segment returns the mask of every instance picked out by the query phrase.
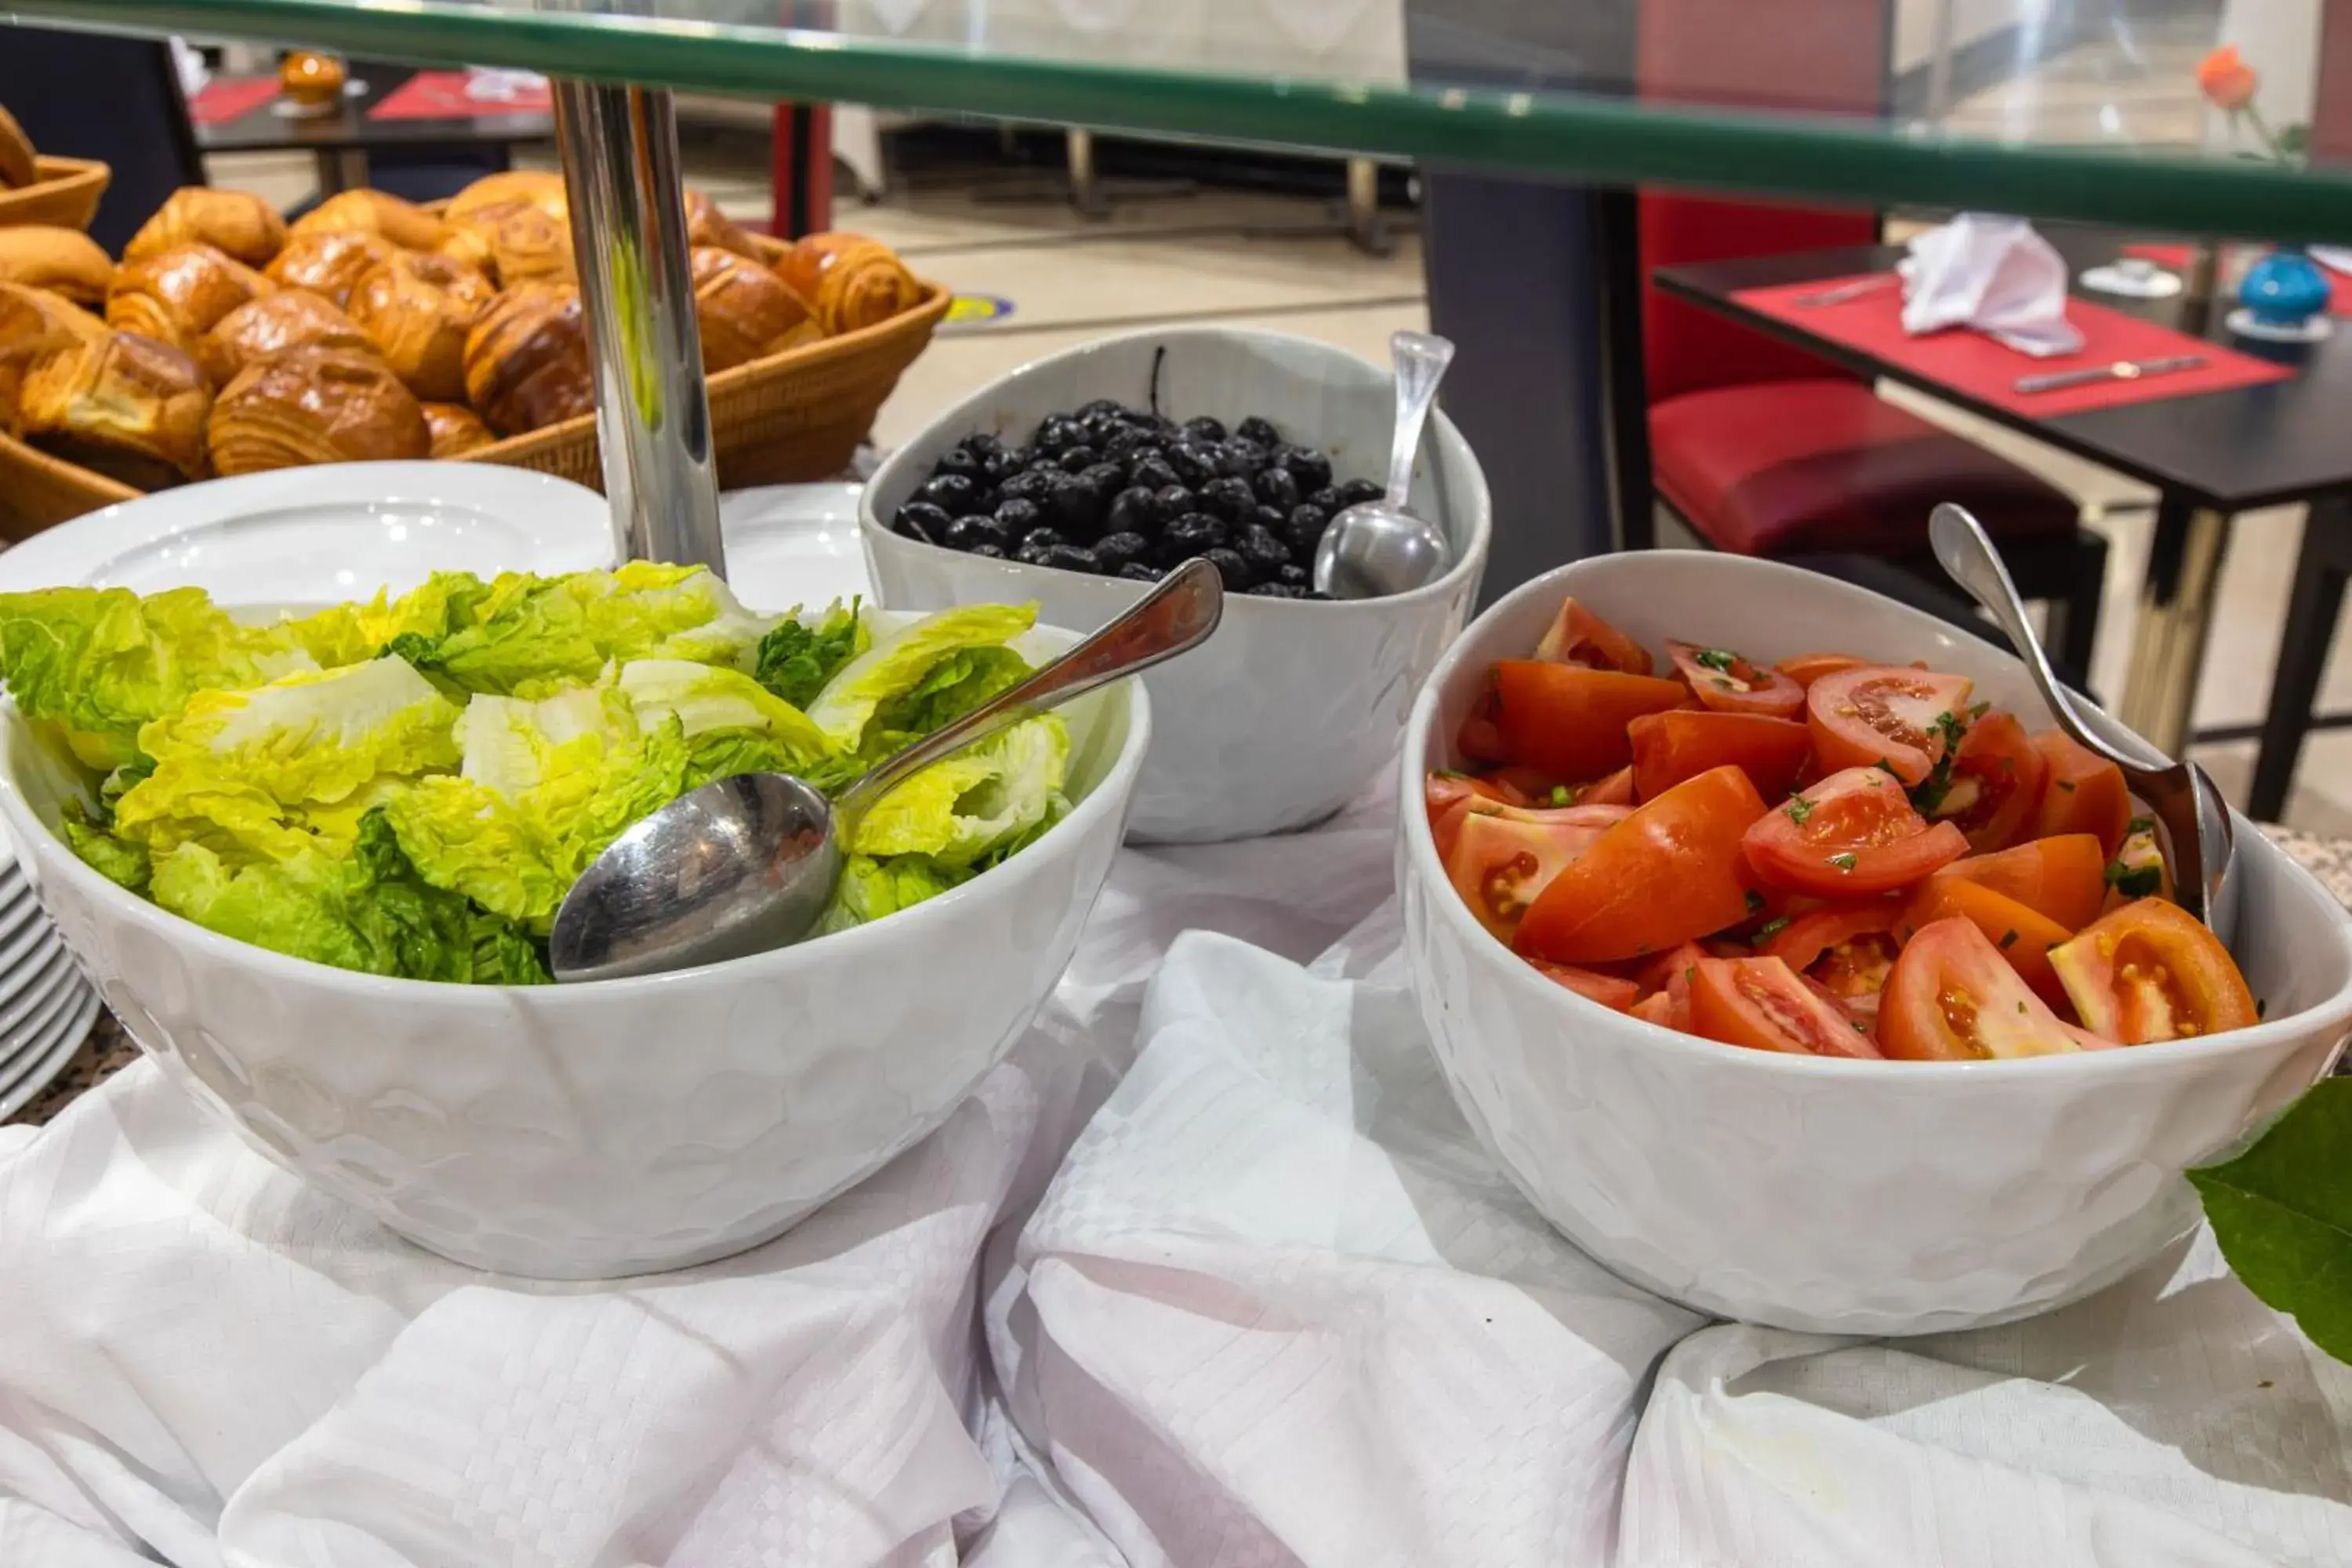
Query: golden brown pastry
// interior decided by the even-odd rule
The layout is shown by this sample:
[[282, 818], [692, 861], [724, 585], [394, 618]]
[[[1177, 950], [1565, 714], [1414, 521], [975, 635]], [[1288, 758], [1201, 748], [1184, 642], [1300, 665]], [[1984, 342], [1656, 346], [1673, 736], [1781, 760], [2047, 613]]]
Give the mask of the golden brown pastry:
[[428, 402], [422, 405], [430, 436], [430, 457], [436, 459], [453, 458], [492, 444], [498, 438], [473, 411], [459, 404]]
[[345, 313], [322, 296], [298, 289], [282, 289], [238, 307], [216, 322], [195, 344], [194, 355], [217, 391], [249, 364], [297, 346], [313, 345], [373, 352], [369, 340]]
[[100, 319], [52, 291], [0, 283], [0, 429], [14, 434], [18, 428], [19, 395], [24, 375], [49, 354], [105, 337], [109, 330]]
[[26, 438], [54, 453], [138, 489], [152, 489], [203, 476], [205, 460], [205, 422], [213, 398], [201, 369], [190, 356], [165, 343], [131, 332], [113, 331], [45, 358], [26, 375], [21, 391], [21, 421]]
[[517, 170], [488, 174], [463, 189], [446, 204], [443, 216], [451, 224], [462, 224], [486, 210], [515, 205], [531, 205], [560, 223], [568, 223], [568, 204], [562, 176], [553, 171]]
[[864, 235], [849, 231], [830, 231], [809, 235], [794, 241], [787, 251], [773, 263], [774, 268], [788, 285], [814, 306], [823, 273], [840, 252], [852, 247], [879, 243]]
[[291, 224], [290, 235], [347, 231], [377, 234], [398, 247], [425, 251], [436, 250], [448, 241], [451, 227], [437, 216], [400, 198], [374, 189], [352, 189], [331, 196]]
[[0, 186], [19, 187], [31, 184], [38, 178], [34, 145], [5, 106], [0, 106]]
[[770, 269], [736, 253], [713, 247], [702, 247], [690, 253], [697, 317], [705, 372], [715, 374], [822, 336], [803, 302]]
[[348, 307], [351, 291], [361, 276], [393, 255], [396, 247], [376, 234], [362, 231], [340, 230], [308, 233], [291, 237], [266, 270], [267, 276], [279, 286], [308, 289], [329, 299], [340, 309]]
[[443, 402], [461, 399], [465, 394], [463, 358], [467, 331], [495, 292], [484, 275], [440, 255], [404, 251], [368, 271], [352, 289], [351, 316], [382, 357], [419, 398]]
[[266, 277], [210, 246], [195, 242], [166, 248], [119, 268], [107, 297], [105, 313], [109, 326], [159, 340], [192, 353], [206, 331], [236, 308], [276, 289]]
[[493, 264], [501, 286], [508, 287], [530, 281], [570, 282], [577, 279], [569, 222], [550, 216], [537, 207], [523, 205], [501, 215], [490, 237]]
[[49, 226], [24, 225], [0, 227], [0, 281], [55, 291], [76, 303], [94, 307], [103, 303], [115, 269], [103, 249], [79, 231]]
[[593, 377], [580, 294], [575, 286], [532, 282], [509, 289], [499, 295], [476, 321], [468, 335], [464, 358], [467, 401], [493, 429], [505, 436], [518, 435], [594, 410]]
[[220, 395], [210, 412], [208, 437], [214, 468], [223, 476], [321, 463], [425, 458], [430, 450], [430, 433], [417, 400], [375, 354], [307, 345], [247, 366]]
[[856, 235], [836, 233], [812, 236], [797, 243], [776, 268], [780, 275], [806, 302], [827, 337], [875, 325], [915, 306], [921, 299], [922, 288], [888, 246]]
[[277, 211], [259, 196], [238, 191], [185, 185], [174, 191], [124, 247], [121, 258], [126, 265], [186, 244], [206, 244], [245, 265], [258, 268], [268, 262], [286, 243], [287, 226]]
[[713, 200], [699, 191], [688, 190], [683, 195], [688, 247], [717, 247], [753, 260], [762, 260], [761, 254], [747, 232], [722, 213]]

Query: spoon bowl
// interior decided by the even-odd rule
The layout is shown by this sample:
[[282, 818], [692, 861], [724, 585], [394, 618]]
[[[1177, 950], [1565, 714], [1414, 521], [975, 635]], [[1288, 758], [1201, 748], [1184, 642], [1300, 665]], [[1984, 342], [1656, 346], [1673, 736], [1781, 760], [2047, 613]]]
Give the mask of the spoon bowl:
[[1424, 425], [1455, 348], [1449, 340], [1429, 334], [1400, 331], [1391, 338], [1396, 388], [1396, 415], [1386, 493], [1381, 498], [1346, 508], [1330, 521], [1318, 542], [1311, 577], [1316, 590], [1341, 599], [1373, 598], [1408, 592], [1440, 579], [1452, 565], [1452, 549], [1444, 532], [1408, 509], [1412, 471]]

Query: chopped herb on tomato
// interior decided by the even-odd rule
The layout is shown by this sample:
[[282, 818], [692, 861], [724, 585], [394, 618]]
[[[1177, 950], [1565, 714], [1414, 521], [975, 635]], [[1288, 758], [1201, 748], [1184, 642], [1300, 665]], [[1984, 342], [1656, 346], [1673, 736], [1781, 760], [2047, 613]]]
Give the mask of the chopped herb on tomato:
[[1791, 821], [1801, 826], [1804, 824], [1813, 808], [1812, 803], [1801, 795], [1791, 795], [1784, 809]]
[[2006, 931], [2000, 940], [1998, 944], [2001, 949], [2006, 950], [2016, 942], [2019, 937], [2019, 933], [2014, 928]]
[[2156, 826], [2155, 821], [2152, 817], [2143, 816], [2135, 816], [2129, 820], [2126, 826], [2126, 837], [2130, 836], [2153, 832]]
[[1708, 647], [1698, 649], [1695, 656], [1696, 661], [1706, 668], [1720, 672], [1728, 671], [1738, 660], [1738, 655], [1726, 649]]
[[1751, 889], [1747, 890], [1746, 898], [1748, 910], [1751, 913], [1759, 912], [1766, 907], [1766, 901], [1761, 893]]
[[2070, 794], [2074, 793], [2077, 786], [2074, 781], [2062, 779], [2055, 781], [2057, 788], [2063, 792]]
[[1566, 806], [1571, 804], [1573, 799], [1572, 792], [1565, 784], [1555, 784], [1550, 793], [1550, 800], [1554, 806]]
[[1792, 917], [1784, 914], [1766, 921], [1758, 928], [1756, 935], [1759, 942], [1776, 934], [1789, 926], [1791, 922]]
[[2156, 895], [2161, 891], [2162, 873], [2160, 867], [2130, 868], [2120, 860], [2107, 863], [2104, 873], [2105, 882], [2127, 897], [2139, 898]]
[[1841, 871], [1851, 872], [1857, 865], [1857, 856], [1852, 852], [1845, 852], [1830, 857], [1827, 863]]

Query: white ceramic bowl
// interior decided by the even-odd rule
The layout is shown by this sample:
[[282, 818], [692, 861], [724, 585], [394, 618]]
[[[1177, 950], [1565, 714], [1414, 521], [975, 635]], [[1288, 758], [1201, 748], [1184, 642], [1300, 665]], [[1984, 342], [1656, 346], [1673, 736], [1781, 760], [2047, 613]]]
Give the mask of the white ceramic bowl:
[[[0, 807], [41, 899], [125, 1027], [175, 1081], [278, 1163], [437, 1253], [477, 1267], [544, 1278], [597, 1278], [675, 1268], [732, 1253], [772, 1237], [935, 1128], [1018, 1037], [1065, 968], [1117, 850], [1150, 729], [1147, 699], [1129, 680], [1064, 709], [1072, 731], [1071, 815], [1001, 867], [901, 914], [790, 949], [673, 974], [566, 986], [478, 987], [386, 980], [296, 960], [206, 931], [113, 885], [79, 861], [52, 830], [68, 790], [13, 708], [0, 703]], [[1039, 628], [1025, 651], [1048, 656], [1076, 638]]]
[[[1154, 700], [1156, 738], [1138, 790], [1131, 831], [1139, 841], [1200, 842], [1248, 837], [1305, 826], [1336, 812], [1390, 762], [1414, 691], [1467, 617], [1486, 558], [1492, 509], [1482, 470], [1458, 432], [1440, 413], [1424, 438], [1412, 498], [1417, 510], [1448, 532], [1457, 562], [1440, 581], [1412, 593], [1370, 602], [1308, 603], [1231, 595], [1220, 630], [1204, 647], [1145, 676]], [[897, 535], [886, 524], [948, 449], [977, 431], [1024, 440], [1043, 418], [1108, 396], [1135, 406], [1150, 406], [1156, 369], [1160, 408], [1179, 420], [1207, 414], [1231, 425], [1252, 414], [1269, 417], [1287, 439], [1325, 449], [1341, 478], [1384, 478], [1393, 416], [1390, 373], [1323, 342], [1248, 329], [1206, 327], [1157, 330], [1102, 340], [1024, 366], [949, 410], [890, 458], [866, 486], [859, 525], [880, 602], [895, 609], [934, 610], [962, 603], [1037, 601], [1046, 623], [1095, 628], [1141, 597], [1148, 585], [966, 554]]]
[[[1744, 1050], [1666, 1030], [1600, 1007], [1538, 976], [1477, 925], [1444, 879], [1423, 812], [1404, 812], [1398, 866], [1413, 977], [1439, 1061], [1465, 1113], [1531, 1202], [1577, 1245], [1630, 1280], [1704, 1311], [1808, 1331], [1894, 1334], [1961, 1329], [2044, 1311], [2111, 1283], [2194, 1227], [2200, 1211], [2181, 1170], [2225, 1152], [2332, 1067], [2352, 1022], [2352, 922], [2324, 888], [2241, 818], [2236, 826], [2244, 901], [2234, 948], [2268, 1021], [2226, 1037], [2059, 1058], [1961, 1064], [1826, 1060]], [[1458, 762], [1450, 745], [1494, 658], [1527, 655], [1564, 595], [1571, 595], [1655, 650], [1668, 636], [1703, 640], [1768, 659], [1825, 647], [1903, 661], [1915, 658], [1973, 677], [1979, 694], [2041, 728], [2049, 720], [2013, 658], [1916, 611], [1839, 582], [1767, 562], [1727, 555], [1652, 552], [1591, 559], [1546, 574], [1492, 606], [1446, 656], [1414, 707], [1402, 759], [1406, 801], [1418, 801], [1425, 770]], [[2103, 715], [2103, 731], [2139, 745]]]

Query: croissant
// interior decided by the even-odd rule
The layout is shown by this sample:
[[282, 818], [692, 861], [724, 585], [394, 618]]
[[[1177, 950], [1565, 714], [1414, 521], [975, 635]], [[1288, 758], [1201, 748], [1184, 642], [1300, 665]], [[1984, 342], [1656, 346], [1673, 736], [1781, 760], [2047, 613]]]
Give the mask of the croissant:
[[202, 475], [205, 458], [205, 421], [213, 400], [201, 369], [191, 357], [170, 345], [130, 332], [111, 331], [42, 359], [25, 377], [21, 392], [20, 419], [27, 440], [141, 489], [157, 489]]
[[288, 228], [278, 213], [262, 198], [247, 192], [185, 185], [173, 192], [123, 247], [122, 259], [126, 265], [186, 244], [205, 244], [248, 266], [260, 267], [269, 261], [286, 243]]
[[453, 458], [494, 443], [496, 437], [478, 416], [460, 404], [429, 402], [422, 405], [430, 437], [430, 457], [436, 459]]
[[772, 271], [733, 252], [706, 246], [690, 253], [697, 319], [705, 371], [712, 374], [822, 336], [804, 304]]
[[0, 431], [16, 432], [22, 380], [31, 368], [49, 354], [104, 337], [109, 330], [100, 319], [51, 291], [0, 283]]
[[510, 289], [499, 294], [475, 321], [465, 346], [464, 365], [467, 401], [493, 429], [505, 436], [517, 435], [594, 410], [594, 383], [579, 292], [575, 286], [531, 282]]
[[229, 384], [213, 405], [207, 427], [212, 459], [218, 473], [232, 475], [320, 463], [425, 458], [432, 443], [425, 416], [415, 397], [373, 353], [305, 345], [248, 366]]
[[290, 225], [290, 235], [347, 231], [377, 234], [396, 247], [423, 251], [436, 250], [447, 242], [452, 231], [442, 218], [404, 199], [373, 189], [352, 189], [332, 195]]
[[192, 243], [160, 250], [118, 269], [107, 297], [105, 313], [109, 326], [162, 341], [191, 353], [205, 333], [237, 307], [275, 290], [268, 278], [206, 244]]
[[551, 170], [515, 170], [488, 174], [464, 188], [446, 205], [443, 216], [452, 224], [465, 223], [485, 210], [516, 205], [532, 205], [560, 223], [568, 222], [568, 202], [562, 175]]
[[215, 388], [224, 387], [249, 364], [297, 346], [313, 345], [373, 352], [369, 340], [345, 313], [321, 296], [297, 289], [284, 289], [249, 302], [227, 313], [194, 346], [194, 354]]
[[4, 106], [0, 106], [0, 187], [20, 187], [33, 184], [38, 177], [35, 148], [18, 123]]
[[489, 237], [493, 263], [502, 287], [532, 281], [570, 282], [576, 279], [571, 232], [566, 219], [551, 217], [536, 206], [520, 205], [500, 215]]
[[687, 222], [687, 237], [689, 247], [716, 247], [757, 261], [761, 259], [761, 253], [746, 231], [725, 216], [712, 199], [699, 191], [688, 190], [684, 195], [684, 210]]
[[838, 233], [809, 237], [797, 244], [778, 265], [779, 276], [808, 302], [818, 323], [827, 336], [873, 326], [917, 305], [923, 289], [887, 245], [853, 235]]
[[79, 304], [96, 306], [103, 303], [115, 269], [103, 249], [80, 231], [37, 224], [0, 227], [0, 281], [52, 290]]
[[307, 289], [326, 297], [340, 309], [348, 307], [351, 290], [363, 273], [391, 257], [396, 247], [377, 234], [351, 230], [314, 231], [291, 237], [266, 270], [266, 275], [279, 286]]
[[495, 292], [485, 276], [437, 254], [402, 252], [368, 271], [352, 290], [350, 308], [352, 320], [388, 364], [420, 398], [446, 402], [464, 397], [463, 357], [467, 330]]

